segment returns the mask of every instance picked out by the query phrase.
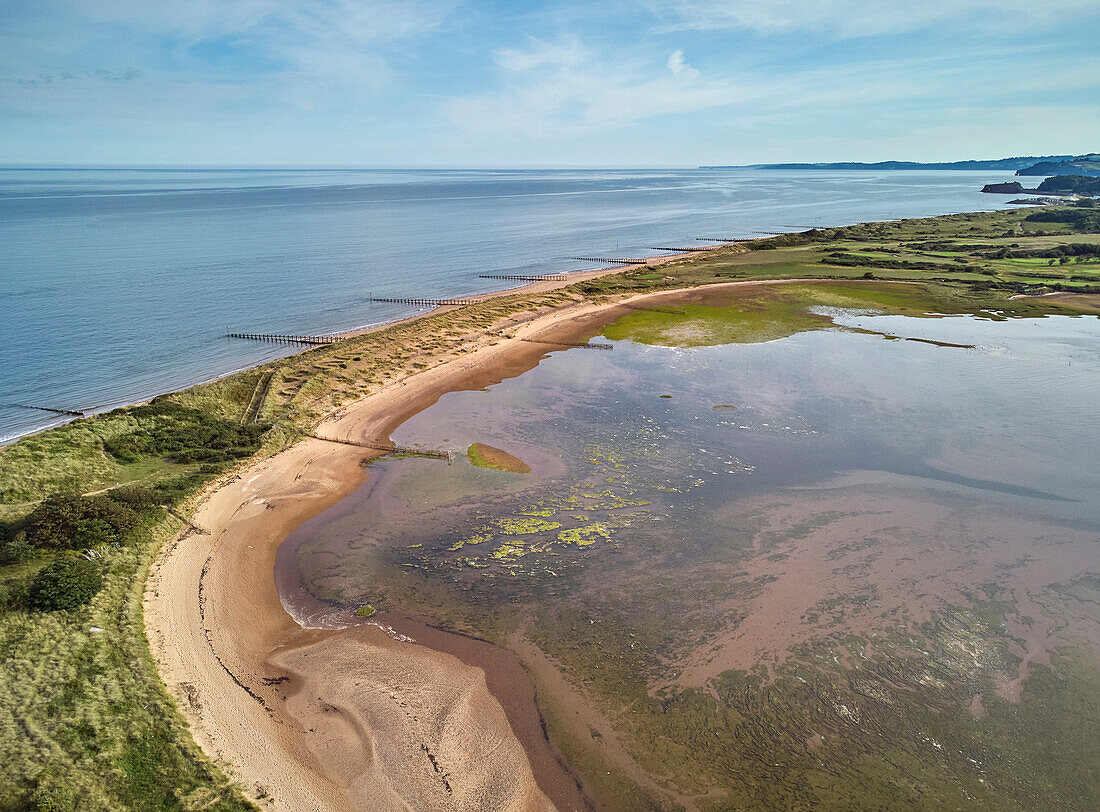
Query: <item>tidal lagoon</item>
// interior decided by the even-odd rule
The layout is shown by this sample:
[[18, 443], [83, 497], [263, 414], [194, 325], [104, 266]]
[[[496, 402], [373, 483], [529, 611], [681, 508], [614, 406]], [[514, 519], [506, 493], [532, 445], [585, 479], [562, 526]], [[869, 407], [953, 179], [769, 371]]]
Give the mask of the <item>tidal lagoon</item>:
[[[920, 318], [888, 314], [892, 303], [922, 301], [911, 285], [818, 284], [711, 295], [707, 305], [641, 309], [606, 327], [613, 352], [553, 351], [534, 369], [483, 390], [448, 393], [392, 433], [400, 445], [451, 450], [452, 462], [412, 458], [376, 460], [363, 488], [294, 532], [279, 549], [276, 576], [284, 606], [302, 625], [329, 629], [372, 623], [395, 637], [439, 646], [451, 632], [489, 640], [522, 660], [550, 730], [591, 799], [620, 808], [769, 808], [824, 805], [864, 808], [930, 807], [1077, 808], [1093, 792], [1089, 736], [1073, 729], [1075, 714], [1095, 700], [1100, 623], [1095, 613], [1099, 470], [1093, 450], [1100, 444], [1100, 320], [1093, 317], [1005, 318], [997, 312]], [[472, 464], [465, 454], [475, 442], [506, 451], [531, 468], [522, 474]], [[752, 338], [763, 317], [771, 326], [770, 341]]]

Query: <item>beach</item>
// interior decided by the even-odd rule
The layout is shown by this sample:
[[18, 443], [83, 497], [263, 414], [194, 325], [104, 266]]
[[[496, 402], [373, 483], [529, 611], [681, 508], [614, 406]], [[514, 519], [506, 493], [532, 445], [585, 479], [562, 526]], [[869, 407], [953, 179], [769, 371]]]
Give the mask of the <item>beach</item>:
[[[366, 624], [342, 631], [301, 629], [282, 608], [273, 576], [276, 548], [292, 530], [356, 490], [366, 479], [363, 463], [383, 452], [309, 437], [212, 485], [192, 516], [193, 527], [177, 538], [154, 566], [148, 584], [145, 613], [147, 631], [164, 680], [180, 702], [200, 746], [227, 767], [249, 796], [278, 809], [476, 808], [521, 809], [585, 809], [589, 804], [582, 787], [545, 734], [530, 682], [516, 656], [493, 645], [423, 628], [426, 639], [416, 643], [394, 639], [379, 625]], [[547, 313], [521, 313], [508, 324], [510, 341], [488, 336], [473, 351], [399, 381], [321, 421], [316, 435], [354, 441], [379, 440], [447, 392], [484, 387], [532, 368], [553, 344], [581, 341], [627, 309], [618, 303], [569, 305]], [[649, 293], [663, 300], [702, 293], [697, 291]], [[531, 292], [549, 289], [553, 283], [536, 283]]]

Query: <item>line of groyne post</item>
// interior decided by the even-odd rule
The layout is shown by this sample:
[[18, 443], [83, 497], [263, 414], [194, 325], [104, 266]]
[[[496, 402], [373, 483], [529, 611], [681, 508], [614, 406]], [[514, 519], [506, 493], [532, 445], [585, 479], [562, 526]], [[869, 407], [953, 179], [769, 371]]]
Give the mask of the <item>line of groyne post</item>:
[[25, 404], [13, 403], [7, 405], [12, 408], [19, 408], [49, 412], [69, 416], [82, 417], [86, 416], [86, 412], [81, 410], [67, 409], [49, 407]]
[[598, 262], [608, 264], [644, 264], [653, 258], [615, 257], [600, 257], [578, 256], [573, 256], [566, 259], [581, 261], [592, 262]]
[[421, 306], [430, 306], [434, 307], [445, 306], [466, 306], [474, 304], [478, 301], [472, 298], [451, 298], [447, 299], [425, 298], [403, 297], [377, 297], [372, 294], [368, 294], [368, 301], [375, 302], [410, 304]]
[[314, 345], [330, 344], [339, 340], [333, 336], [315, 335], [297, 335], [277, 334], [245, 333], [227, 332], [226, 337], [284, 343], [292, 343]]
[[450, 460], [452, 456], [450, 452], [439, 450], [399, 446], [395, 444], [379, 441], [373, 442], [352, 440], [321, 436], [310, 432], [307, 436], [317, 440], [377, 450], [389, 453], [398, 453], [446, 460]]
[[711, 250], [710, 247], [704, 246], [694, 246], [692, 247], [649, 247], [648, 250], [665, 251], [680, 253], [687, 253]]
[[613, 344], [595, 343], [565, 342], [533, 338], [520, 338], [519, 340], [527, 343], [544, 344], [563, 347], [597, 350], [613, 350]]
[[567, 281], [568, 277], [564, 274], [528, 275], [485, 274], [479, 274], [477, 278], [486, 279], [524, 281]]

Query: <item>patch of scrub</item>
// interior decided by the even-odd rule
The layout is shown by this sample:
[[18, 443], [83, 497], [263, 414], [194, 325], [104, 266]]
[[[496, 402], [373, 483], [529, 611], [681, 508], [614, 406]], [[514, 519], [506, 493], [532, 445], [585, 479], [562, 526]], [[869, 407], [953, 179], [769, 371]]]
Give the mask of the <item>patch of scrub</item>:
[[507, 452], [483, 443], [474, 443], [467, 449], [467, 458], [471, 464], [477, 467], [519, 473], [530, 473], [531, 469], [524, 461]]

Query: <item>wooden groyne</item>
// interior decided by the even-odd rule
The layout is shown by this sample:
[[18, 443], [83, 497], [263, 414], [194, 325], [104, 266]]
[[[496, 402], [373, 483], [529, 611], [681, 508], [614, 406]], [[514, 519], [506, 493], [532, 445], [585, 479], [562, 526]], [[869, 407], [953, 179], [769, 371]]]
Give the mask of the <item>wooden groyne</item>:
[[570, 348], [578, 348], [596, 350], [613, 350], [613, 344], [591, 343], [583, 343], [563, 342], [530, 338], [522, 338], [518, 340], [528, 343], [545, 344]]
[[748, 238], [740, 237], [725, 237], [721, 238], [699, 237], [694, 239], [698, 241], [725, 243], [729, 243], [745, 241]]
[[167, 505], [160, 505], [167, 513], [183, 523], [196, 532], [207, 535], [211, 535], [209, 530], [206, 529], [195, 524], [187, 518], [177, 512]]
[[69, 416], [82, 417], [86, 416], [85, 412], [80, 410], [64, 409], [24, 404], [12, 403], [7, 405], [13, 408], [19, 408], [43, 411]]
[[618, 257], [617, 258], [574, 256], [572, 257], [567, 257], [567, 259], [590, 262], [597, 262], [609, 264], [643, 264], [647, 262], [647, 258]]
[[312, 345], [319, 345], [335, 343], [338, 339], [332, 336], [312, 335], [314, 336], [275, 334], [257, 334], [228, 332], [226, 337], [284, 343], [292, 343]]
[[389, 453], [398, 453], [447, 460], [451, 460], [451, 454], [445, 451], [398, 446], [392, 443], [356, 441], [322, 436], [314, 434], [307, 434], [312, 438], [324, 441], [382, 451]]
[[687, 253], [711, 250], [709, 247], [699, 247], [648, 247], [648, 250], [663, 251], [667, 251], [679, 253]]
[[410, 304], [421, 306], [429, 306], [433, 307], [446, 306], [466, 306], [475, 304], [477, 300], [470, 298], [437, 299], [433, 298], [378, 297], [368, 294], [368, 300], [374, 302]]
[[563, 274], [529, 275], [484, 274], [479, 274], [477, 278], [486, 279], [522, 281], [568, 281], [567, 275]]

